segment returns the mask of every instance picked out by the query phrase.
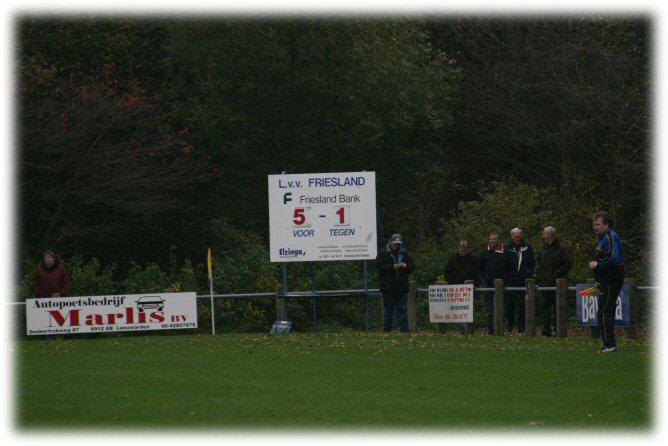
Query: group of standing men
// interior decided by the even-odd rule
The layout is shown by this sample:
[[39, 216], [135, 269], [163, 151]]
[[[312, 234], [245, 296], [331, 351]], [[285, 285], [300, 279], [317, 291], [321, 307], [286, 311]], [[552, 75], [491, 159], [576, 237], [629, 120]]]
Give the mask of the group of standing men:
[[[493, 287], [495, 279], [503, 279], [506, 287], [525, 287], [527, 279], [534, 278], [538, 287], [555, 287], [557, 279], [566, 277], [573, 265], [570, 255], [563, 243], [558, 239], [555, 227], [547, 226], [542, 231], [542, 245], [535, 255], [532, 247], [526, 243], [522, 236], [522, 230], [516, 227], [510, 231], [511, 240], [504, 244], [497, 232], [490, 233], [487, 247], [477, 256], [472, 253], [468, 241], [460, 240], [457, 252], [448, 261], [443, 273], [447, 284], [461, 284], [470, 281], [478, 286]], [[600, 292], [598, 318], [601, 334], [603, 352], [615, 351], [614, 320], [615, 304], [624, 280], [624, 255], [620, 238], [612, 228], [612, 220], [608, 212], [597, 212], [592, 217], [594, 230], [597, 236], [596, 247], [588, 266], [592, 270]], [[415, 270], [415, 262], [405, 248], [401, 235], [393, 234], [384, 250], [378, 254], [379, 289], [383, 292], [384, 316], [383, 330], [389, 331], [393, 329], [396, 314], [401, 332], [408, 332], [407, 310], [408, 276]], [[520, 333], [525, 331], [525, 291], [508, 291], [504, 297], [505, 329], [511, 332], [516, 325]], [[556, 293], [549, 291], [539, 293], [542, 303], [542, 335], [554, 336], [556, 326]], [[494, 296], [486, 292], [487, 326], [489, 335], [494, 334]]]
[[[510, 231], [511, 240], [504, 245], [499, 234], [495, 232], [490, 233], [487, 248], [475, 257], [466, 239], [459, 242], [458, 251], [448, 261], [443, 273], [448, 284], [462, 284], [469, 281], [484, 287], [494, 287], [494, 279], [503, 279], [507, 287], [524, 287], [527, 279], [534, 277], [538, 287], [555, 287], [557, 279], [566, 277], [572, 266], [572, 261], [566, 248], [558, 238], [554, 227], [548, 226], [543, 229], [542, 238], [543, 244], [535, 257], [532, 247], [524, 241], [521, 229], [516, 227]], [[600, 290], [598, 319], [603, 344], [602, 351], [607, 352], [615, 351], [614, 317], [616, 301], [624, 281], [624, 254], [620, 238], [612, 228], [612, 219], [607, 212], [597, 212], [593, 217], [593, 228], [597, 235], [597, 244], [589, 266]], [[393, 329], [396, 315], [401, 332], [408, 332], [407, 307], [407, 295], [409, 288], [409, 275], [415, 270], [415, 261], [406, 249], [401, 235], [393, 234], [385, 249], [378, 254], [377, 265], [379, 276], [379, 288], [383, 292], [384, 316], [383, 329], [388, 332]], [[35, 272], [34, 289], [35, 297], [50, 297], [69, 296], [70, 281], [68, 269], [59, 262], [54, 251], [46, 250]], [[512, 331], [516, 325], [519, 332], [525, 331], [525, 291], [508, 291], [504, 300], [506, 331]], [[543, 336], [553, 336], [556, 323], [556, 295], [552, 292], [541, 292], [542, 304]], [[488, 334], [494, 334], [494, 296], [490, 293], [485, 293]]]
[[[572, 261], [568, 252], [556, 235], [556, 228], [549, 226], [544, 228], [542, 238], [544, 242], [536, 256], [532, 247], [524, 241], [521, 228], [515, 228], [510, 231], [511, 240], [504, 244], [499, 234], [495, 232], [490, 233], [487, 248], [477, 256], [471, 253], [469, 243], [465, 240], [459, 241], [458, 252], [449, 259], [444, 271], [444, 277], [448, 284], [460, 284], [469, 281], [487, 288], [494, 287], [494, 279], [503, 279], [506, 287], [524, 287], [527, 279], [534, 277], [538, 286], [543, 287], [556, 286], [556, 279], [565, 278], [572, 266]], [[504, 296], [505, 327], [507, 331], [512, 331], [516, 326], [519, 332], [525, 331], [525, 293], [521, 291], [508, 291]], [[542, 304], [543, 336], [553, 336], [556, 323], [556, 294], [547, 292], [542, 294]], [[488, 292], [485, 296], [487, 311], [487, 325], [489, 334], [494, 334], [494, 296]]]

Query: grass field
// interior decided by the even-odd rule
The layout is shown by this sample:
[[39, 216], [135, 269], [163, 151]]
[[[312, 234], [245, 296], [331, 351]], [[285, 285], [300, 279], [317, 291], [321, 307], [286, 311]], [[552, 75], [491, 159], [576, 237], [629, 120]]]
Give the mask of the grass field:
[[14, 342], [16, 389], [15, 415], [18, 429], [53, 428], [104, 428], [178, 429], [187, 428], [246, 429], [270, 429], [330, 428], [363, 429], [407, 428], [416, 429], [599, 429], [648, 430], [651, 425], [651, 347], [646, 341], [620, 341], [620, 351], [612, 354], [598, 353], [598, 342], [581, 336], [562, 339], [512, 337], [466, 337], [453, 332], [445, 335], [424, 334], [339, 333], [271, 335], [260, 334], [144, 336], [87, 339], [27, 340]]

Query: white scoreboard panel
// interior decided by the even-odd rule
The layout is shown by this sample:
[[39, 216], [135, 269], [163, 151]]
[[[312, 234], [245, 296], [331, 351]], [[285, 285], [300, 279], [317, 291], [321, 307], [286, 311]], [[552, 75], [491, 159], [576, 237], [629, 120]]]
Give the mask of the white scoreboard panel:
[[342, 173], [290, 174], [268, 175], [270, 238], [270, 258], [272, 262], [358, 260], [376, 259], [377, 252], [375, 172], [348, 172]]

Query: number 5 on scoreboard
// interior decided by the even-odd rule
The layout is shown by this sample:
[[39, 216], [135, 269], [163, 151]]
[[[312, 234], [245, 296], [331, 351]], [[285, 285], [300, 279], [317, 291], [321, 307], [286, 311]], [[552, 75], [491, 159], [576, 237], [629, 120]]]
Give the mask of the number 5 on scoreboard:
[[306, 223], [307, 219], [306, 212], [306, 208], [296, 208], [294, 209], [293, 218], [293, 223], [297, 226], [302, 226]]

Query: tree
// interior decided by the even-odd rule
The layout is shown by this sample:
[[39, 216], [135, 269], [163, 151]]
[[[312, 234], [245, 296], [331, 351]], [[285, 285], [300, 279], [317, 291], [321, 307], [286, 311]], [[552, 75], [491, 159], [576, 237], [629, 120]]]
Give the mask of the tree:
[[164, 112], [158, 101], [128, 94], [118, 95], [104, 88], [93, 86], [74, 86], [60, 85], [38, 100], [25, 100], [21, 109], [20, 165], [20, 216], [24, 249], [29, 250], [54, 245], [64, 248], [60, 254], [97, 255], [100, 251], [125, 258], [122, 252], [129, 244], [143, 239], [145, 243], [134, 246], [136, 252], [141, 252], [141, 246], [150, 244], [150, 234], [169, 224], [187, 208], [189, 188], [200, 181], [202, 166], [192, 161], [190, 155], [191, 148], [186, 136], [172, 130], [169, 115]]
[[194, 145], [205, 148], [219, 174], [219, 180], [211, 184], [206, 193], [210, 196], [212, 217], [224, 215], [235, 225], [242, 225], [267, 233], [266, 175], [287, 171], [291, 173], [376, 170], [380, 213], [387, 228], [412, 229], [395, 211], [400, 208], [412, 213], [412, 187], [422, 169], [433, 165], [440, 153], [438, 135], [450, 120], [449, 97], [454, 87], [456, 71], [435, 55], [419, 23], [406, 21], [338, 20], [320, 20], [294, 21], [213, 21], [205, 23], [180, 22], [169, 26], [175, 90], [174, 102], [179, 104], [185, 120], [193, 129]]
[[636, 230], [641, 226], [636, 217], [647, 209], [649, 180], [648, 63], [649, 24], [646, 17], [602, 18], [591, 16], [560, 19], [525, 19], [461, 20], [430, 23], [433, 45], [442, 50], [463, 73], [455, 104], [455, 123], [446, 133], [444, 159], [458, 159], [464, 176], [474, 176], [482, 166], [488, 178], [512, 175], [523, 181], [543, 187], [554, 187], [567, 197], [589, 196], [603, 198], [602, 205], [612, 213], [624, 233], [633, 238], [641, 235]]

